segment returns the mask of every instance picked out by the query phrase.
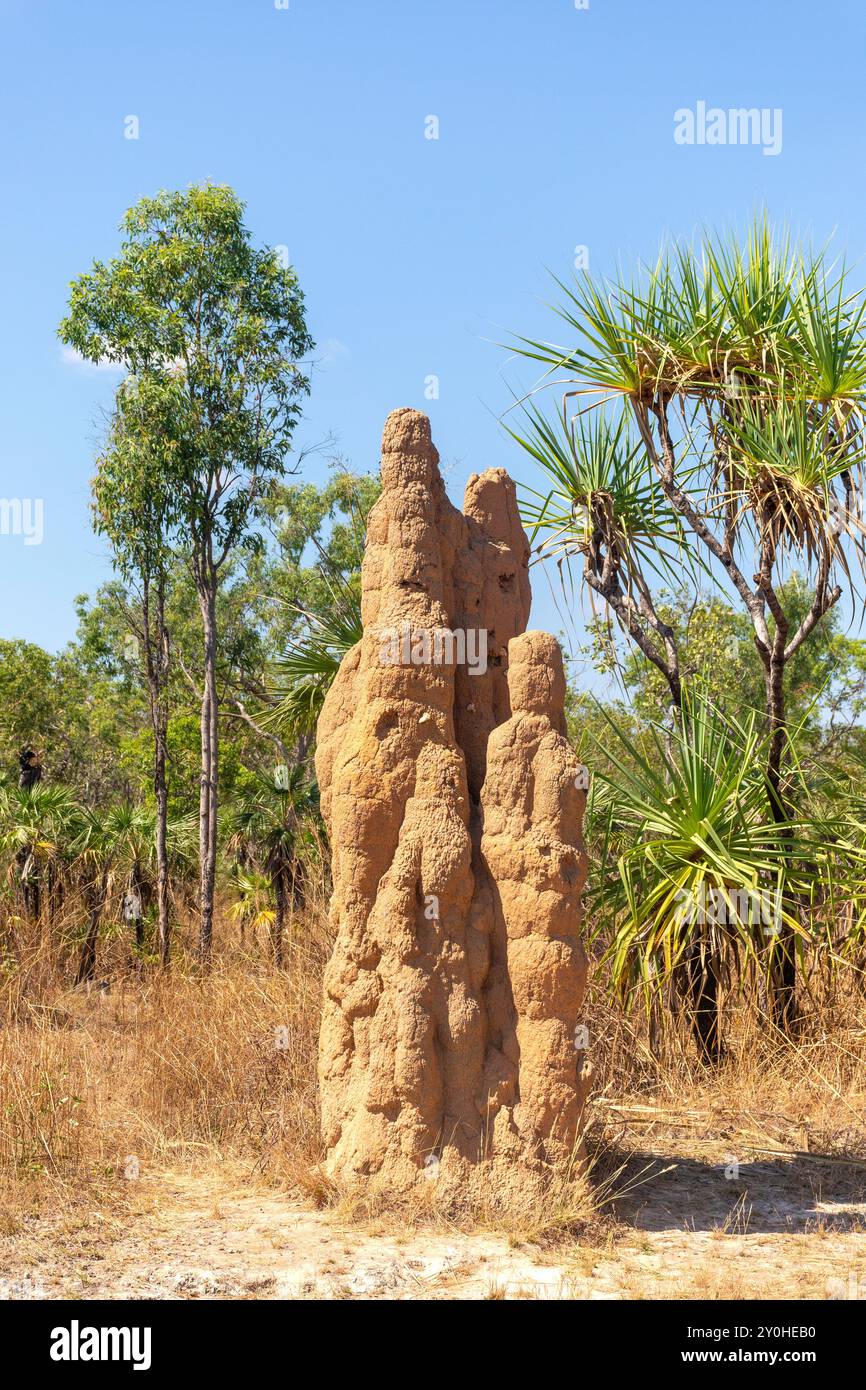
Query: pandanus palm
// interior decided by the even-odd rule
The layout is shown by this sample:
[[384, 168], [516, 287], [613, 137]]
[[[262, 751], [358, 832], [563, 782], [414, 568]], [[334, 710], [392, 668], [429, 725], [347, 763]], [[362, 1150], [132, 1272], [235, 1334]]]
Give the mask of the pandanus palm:
[[[571, 545], [585, 554], [584, 582], [603, 597], [626, 632], [669, 683], [673, 705], [683, 707], [676, 636], [659, 621], [650, 590], [653, 567], [670, 552], [672, 531], [658, 537], [652, 528], [666, 511], [676, 519], [678, 552], [689, 557], [691, 571], [729, 588], [748, 614], [764, 676], [766, 745], [763, 750], [771, 819], [781, 848], [792, 840], [791, 762], [785, 681], [788, 663], [851, 583], [866, 554], [862, 521], [866, 355], [863, 295], [851, 286], [845, 267], [803, 250], [758, 217], [745, 240], [705, 236], [698, 247], [675, 245], [630, 280], [582, 280], [564, 291], [559, 312], [573, 338], [569, 346], [519, 338], [517, 352], [547, 368], [546, 382], [561, 392], [556, 425], [543, 430], [533, 406], [525, 429], [513, 431], [554, 484], [548, 501], [528, 509], [528, 518], [547, 539], [562, 542], [565, 504], [584, 505], [581, 490], [563, 470], [563, 446], [572, 453], [578, 481], [592, 462], [583, 416], [600, 410], [620, 423], [603, 427], [616, 445], [609, 472], [643, 477], [643, 492], [633, 486], [628, 498], [641, 500], [643, 527], [595, 527], [588, 541], [584, 520], [570, 523]], [[786, 1029], [795, 1018], [796, 940], [789, 911], [775, 954], [772, 998], [774, 1022]], [[784, 607], [782, 582], [794, 563], [809, 573], [812, 601], [798, 621]], [[636, 426], [641, 451], [635, 456], [623, 420]]]
[[666, 679], [674, 706], [680, 707], [682, 695], [679, 655], [673, 632], [656, 607], [651, 588], [653, 582], [680, 584], [684, 572], [695, 569], [695, 558], [687, 543], [681, 522], [646, 465], [645, 450], [629, 430], [628, 421], [599, 415], [570, 422], [566, 410], [549, 419], [532, 403], [525, 409], [525, 429], [508, 433], [539, 463], [548, 486], [544, 493], [526, 488], [522, 514], [539, 557], [555, 560], [565, 586], [574, 594], [573, 565], [583, 567], [577, 582], [584, 582], [592, 600], [601, 599], [646, 657], [659, 667]]
[[598, 774], [592, 811], [604, 852], [593, 891], [598, 930], [614, 926], [608, 952], [614, 983], [626, 998], [641, 990], [649, 1002], [670, 979], [682, 999], [703, 1061], [719, 1062], [724, 1051], [719, 1012], [723, 981], [742, 976], [749, 963], [764, 971], [786, 928], [800, 948], [810, 939], [790, 906], [793, 899], [819, 901], [827, 881], [830, 847], [816, 836], [813, 822], [791, 821], [788, 841], [781, 843], [770, 809], [770, 791], [763, 771], [768, 735], [757, 728], [754, 715], [744, 725], [721, 715], [702, 694], [685, 694], [685, 718], [672, 731], [652, 726], [639, 745], [611, 718], [603, 749], [612, 771]]

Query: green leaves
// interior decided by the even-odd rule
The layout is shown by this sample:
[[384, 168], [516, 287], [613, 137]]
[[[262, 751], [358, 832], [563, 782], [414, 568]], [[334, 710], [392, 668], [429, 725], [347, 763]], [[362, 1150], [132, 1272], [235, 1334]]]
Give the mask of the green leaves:
[[[313, 346], [305, 325], [303, 297], [292, 269], [282, 267], [273, 249], [256, 249], [243, 222], [243, 205], [229, 187], [206, 184], [142, 199], [123, 218], [126, 237], [118, 257], [107, 263], [97, 262], [71, 286], [69, 312], [59, 327], [60, 337], [91, 361], [104, 357], [125, 364], [135, 381], [119, 388], [113, 434], [100, 462], [102, 472], [109, 473], [112, 459], [124, 469], [135, 445], [142, 468], [172, 506], [172, 522], [181, 537], [209, 535], [218, 556], [240, 543], [268, 480], [281, 475], [302, 398], [310, 386], [301, 364]], [[116, 537], [121, 528], [111, 520], [113, 490], [107, 477], [96, 507], [101, 525]]]
[[296, 763], [290, 768], [284, 785], [277, 785], [276, 781], [258, 776], [244, 791], [238, 791], [228, 807], [227, 840], [228, 848], [248, 863], [252, 859], [271, 874], [293, 861], [298, 840], [318, 811], [318, 789], [303, 763]]
[[171, 552], [171, 538], [182, 517], [181, 497], [175, 466], [181, 441], [187, 407], [180, 381], [147, 373], [141, 376], [130, 374], [116, 392], [115, 410], [104, 447], [97, 458], [97, 471], [92, 483], [92, 510], [94, 529], [109, 539], [118, 569], [127, 579], [154, 578], [167, 569]]
[[696, 247], [679, 241], [663, 248], [653, 266], [640, 266], [635, 278], [593, 279], [587, 274], [570, 287], [556, 281], [563, 297], [556, 310], [576, 336], [566, 347], [516, 338], [516, 353], [566, 375], [578, 391], [623, 394], [636, 401], [687, 394], [723, 399], [736, 373], [746, 387], [766, 385], [786, 376], [794, 390], [809, 400], [849, 409], [860, 405], [866, 385], [866, 365], [862, 329], [864, 298], [850, 289], [846, 270], [796, 246], [787, 230], [774, 231], [765, 215], [755, 218], [743, 242], [736, 237], [705, 234]]
[[627, 998], [638, 989], [648, 998], [663, 987], [697, 942], [706, 956], [735, 963], [741, 978], [749, 962], [767, 971], [782, 932], [789, 932], [800, 947], [819, 938], [823, 927], [822, 906], [835, 897], [860, 902], [865, 861], [849, 833], [846, 840], [830, 827], [804, 783], [797, 782], [797, 817], [786, 824], [784, 836], [773, 821], [765, 778], [766, 740], [752, 715], [744, 724], [724, 716], [701, 694], [693, 691], [686, 701], [680, 726], [651, 725], [641, 743], [634, 740], [611, 718], [603, 741], [604, 757], [614, 770], [597, 774], [590, 815], [604, 852], [595, 877], [590, 913], [597, 933], [612, 932], [607, 953], [614, 983]]
[[533, 545], [541, 534], [540, 553], [567, 561], [577, 553], [601, 564], [601, 549], [624, 574], [627, 586], [644, 568], [662, 579], [673, 579], [692, 562], [679, 521], [650, 472], [644, 448], [632, 438], [624, 416], [612, 424], [605, 413], [582, 414], [569, 422], [564, 410], [549, 420], [532, 402], [524, 410], [524, 430], [507, 429], [509, 434], [538, 463], [551, 486], [545, 494], [527, 488], [521, 512]]
[[37, 863], [53, 859], [68, 858], [84, 824], [84, 814], [67, 788], [39, 782], [30, 789], [3, 785], [0, 789], [0, 853], [13, 856], [21, 851], [30, 852]]
[[[346, 653], [362, 639], [360, 574], [367, 517], [380, 489], [378, 481], [340, 471], [322, 493], [311, 487], [285, 490], [280, 494], [294, 505], [277, 509], [285, 515], [286, 538], [293, 547], [298, 522], [307, 515], [310, 504], [321, 521], [327, 515], [332, 525], [326, 544], [318, 540], [318, 524], [313, 534], [317, 557], [315, 566], [307, 572], [303, 596], [283, 604], [295, 624], [283, 654], [270, 664], [269, 694], [276, 702], [264, 722], [278, 730], [284, 739], [313, 736], [325, 697]], [[299, 540], [309, 536], [309, 520], [300, 529]]]
[[[811, 275], [802, 282], [791, 302], [791, 317], [796, 330], [793, 339], [797, 353], [797, 370], [802, 383], [801, 388], [807, 398], [826, 405], [836, 403], [846, 407], [862, 401], [866, 384], [866, 345], [863, 334], [863, 319], [866, 302], [847, 293], [844, 271], [834, 280]], [[836, 414], [843, 419], [846, 412], [844, 408]]]
[[277, 700], [265, 722], [280, 730], [284, 738], [313, 733], [326, 695], [347, 652], [362, 639], [360, 588], [357, 578], [345, 578], [335, 573], [328, 582], [329, 600], [317, 613], [297, 609], [304, 622], [303, 631], [293, 642], [288, 652], [272, 663], [271, 693]]
[[613, 920], [613, 940], [608, 951], [614, 982], [626, 995], [639, 986], [649, 993], [663, 986], [696, 938], [705, 940], [709, 951], [719, 959], [732, 950], [741, 961], [766, 959], [766, 949], [783, 925], [802, 935], [802, 928], [785, 905], [797, 869], [806, 869], [795, 829], [784, 845], [771, 817], [762, 767], [766, 752], [754, 718], [742, 725], [726, 719], [700, 694], [691, 694], [685, 704], [683, 724], [678, 728], [651, 727], [645, 746], [638, 746], [610, 719], [604, 750], [615, 771], [602, 775], [602, 813], [626, 843], [613, 864], [602, 866], [595, 894], [595, 921]]

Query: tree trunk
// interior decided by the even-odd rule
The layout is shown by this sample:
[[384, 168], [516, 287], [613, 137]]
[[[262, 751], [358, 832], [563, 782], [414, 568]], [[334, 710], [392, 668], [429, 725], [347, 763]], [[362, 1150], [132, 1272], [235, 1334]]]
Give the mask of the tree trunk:
[[25, 917], [32, 923], [38, 922], [41, 908], [39, 878], [35, 868], [35, 860], [31, 846], [24, 846], [16, 856], [19, 867], [19, 880], [22, 894]]
[[76, 980], [76, 984], [81, 984], [92, 980], [96, 970], [98, 934], [107, 886], [104, 878], [97, 886], [91, 904], [90, 919], [86, 936], [82, 945]]
[[216, 680], [216, 575], [210, 566], [199, 594], [204, 634], [204, 681], [201, 711], [201, 768], [199, 834], [200, 873], [199, 910], [200, 921], [199, 956], [202, 966], [209, 967], [212, 955], [214, 896], [216, 868], [218, 746], [218, 710]]
[[130, 880], [130, 891], [139, 905], [139, 914], [134, 918], [135, 940], [136, 950], [139, 954], [144, 946], [144, 933], [143, 916], [145, 887], [140, 865], [136, 861], [133, 865]]
[[157, 738], [155, 752], [154, 781], [157, 817], [156, 832], [158, 931], [160, 965], [166, 969], [170, 961], [170, 907], [167, 838], [168, 799], [166, 781], [166, 742], [164, 730]]
[[702, 1062], [708, 1065], [718, 1066], [724, 1059], [725, 1051], [722, 1041], [719, 1014], [719, 981], [713, 960], [708, 951], [702, 951], [700, 938], [692, 944], [686, 958], [678, 968], [678, 986], [685, 1002], [688, 1021]]
[[165, 576], [160, 570], [155, 580], [155, 628], [151, 627], [151, 584], [148, 575], [143, 575], [143, 626], [151, 726], [154, 744], [153, 783], [156, 805], [156, 838], [158, 933], [160, 964], [165, 968], [170, 962], [170, 893], [167, 844], [168, 797], [167, 788], [167, 733], [168, 713], [165, 690], [170, 660], [168, 635], [165, 624]]
[[775, 947], [770, 969], [770, 987], [769, 1000], [772, 1024], [786, 1035], [790, 1034], [798, 1018], [798, 1008], [796, 991], [797, 975], [795, 933], [789, 925], [782, 924], [775, 938]]
[[275, 969], [281, 969], [283, 964], [283, 941], [286, 907], [286, 883], [283, 868], [278, 868], [273, 876], [273, 883], [275, 899], [275, 917], [272, 936], [274, 965]]
[[160, 575], [157, 591], [157, 658], [155, 668], [157, 678], [154, 717], [154, 786], [157, 822], [156, 828], [157, 894], [159, 953], [161, 966], [167, 969], [170, 959], [170, 892], [167, 841], [168, 797], [166, 770], [168, 709], [166, 704], [165, 687], [169, 670], [169, 652], [168, 635], [165, 625], [165, 592], [164, 577]]
[[[778, 651], [782, 644], [777, 639], [765, 673], [770, 735], [770, 746], [767, 775], [772, 815], [783, 842], [791, 839], [791, 815], [782, 790], [782, 763], [786, 734], [784, 683], [785, 657]], [[775, 1028], [785, 1034], [789, 1034], [797, 1018], [795, 933], [785, 922], [773, 927], [768, 1000], [771, 1020]], [[796, 905], [787, 894], [783, 900], [788, 914], [793, 916]]]

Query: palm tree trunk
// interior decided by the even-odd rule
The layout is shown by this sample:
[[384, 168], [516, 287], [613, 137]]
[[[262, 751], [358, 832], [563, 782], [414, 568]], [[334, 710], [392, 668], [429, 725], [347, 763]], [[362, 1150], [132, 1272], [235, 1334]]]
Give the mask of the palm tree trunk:
[[104, 904], [107, 885], [104, 878], [96, 885], [95, 896], [92, 901], [88, 929], [82, 947], [76, 979], [78, 985], [92, 980], [96, 970], [98, 934]]
[[[781, 627], [777, 618], [776, 636], [765, 674], [770, 735], [770, 745], [767, 774], [772, 815], [783, 843], [791, 840], [791, 815], [782, 790], [782, 761], [786, 736], [786, 720], [784, 686], [785, 661], [783, 652], [786, 629]], [[780, 1032], [789, 1034], [797, 1018], [795, 936], [790, 925], [783, 923], [773, 929], [773, 950], [769, 975], [769, 1005], [771, 1021]], [[786, 895], [785, 908], [791, 916], [797, 905]]]
[[273, 929], [273, 953], [274, 965], [276, 969], [281, 969], [283, 964], [283, 940], [286, 906], [286, 886], [283, 868], [278, 868], [272, 878], [275, 898], [275, 917]]
[[707, 951], [702, 952], [699, 938], [691, 946], [688, 955], [679, 970], [678, 985], [686, 1001], [688, 1022], [697, 1045], [701, 1061], [707, 1065], [718, 1066], [724, 1059], [725, 1051], [721, 1035], [719, 1011], [719, 978], [713, 960]]

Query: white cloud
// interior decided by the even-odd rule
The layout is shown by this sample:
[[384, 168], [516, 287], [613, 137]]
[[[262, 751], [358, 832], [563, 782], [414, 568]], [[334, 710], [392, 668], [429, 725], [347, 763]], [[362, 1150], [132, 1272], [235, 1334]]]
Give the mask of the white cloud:
[[61, 350], [62, 361], [66, 364], [87, 371], [105, 372], [117, 374], [123, 373], [125, 368], [122, 364], [103, 357], [94, 362], [83, 357], [76, 348], [64, 344]]
[[340, 360], [344, 360], [350, 357], [350, 349], [339, 339], [332, 337], [325, 340], [320, 346], [318, 352], [318, 360], [320, 366], [330, 365]]

